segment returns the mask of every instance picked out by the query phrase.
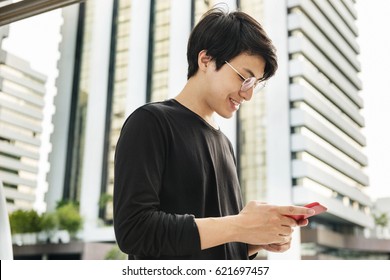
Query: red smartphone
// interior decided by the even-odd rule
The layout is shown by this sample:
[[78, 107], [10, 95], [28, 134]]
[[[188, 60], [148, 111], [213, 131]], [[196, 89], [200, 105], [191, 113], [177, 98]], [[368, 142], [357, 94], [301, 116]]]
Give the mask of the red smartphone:
[[298, 221], [299, 220], [305, 219], [312, 216], [317, 215], [326, 211], [327, 211], [327, 208], [319, 203], [320, 202], [313, 202], [311, 203], [306, 205], [303, 207], [311, 208], [315, 210], [315, 213], [311, 215], [287, 215], [292, 218]]

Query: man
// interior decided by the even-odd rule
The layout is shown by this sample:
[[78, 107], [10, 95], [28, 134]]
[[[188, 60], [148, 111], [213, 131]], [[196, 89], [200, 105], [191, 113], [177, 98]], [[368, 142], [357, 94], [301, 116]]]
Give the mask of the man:
[[248, 15], [241, 12], [226, 13], [214, 8], [204, 15], [192, 32], [188, 44], [187, 56], [188, 62], [188, 82], [175, 99], [145, 105], [137, 109], [125, 122], [117, 146], [115, 163], [114, 212], [114, 226], [118, 244], [122, 251], [128, 253], [130, 259], [252, 259], [258, 251], [263, 249], [275, 252], [282, 252], [289, 249], [293, 227], [306, 225], [308, 221], [304, 219], [298, 223], [286, 215], [299, 214], [310, 214], [313, 210], [295, 206], [276, 206], [253, 201], [243, 206], [232, 145], [219, 128], [213, 117], [216, 113], [225, 118], [231, 118], [243, 102], [251, 99], [254, 91], [264, 86], [266, 80], [273, 76], [277, 68], [275, 49], [261, 25]]

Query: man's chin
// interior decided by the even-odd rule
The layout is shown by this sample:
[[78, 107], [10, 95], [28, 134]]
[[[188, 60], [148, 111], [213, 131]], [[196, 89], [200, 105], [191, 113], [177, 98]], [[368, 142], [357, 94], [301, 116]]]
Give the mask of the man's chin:
[[218, 116], [219, 116], [225, 119], [231, 119], [235, 114], [234, 113], [226, 114], [219, 114], [218, 112]]

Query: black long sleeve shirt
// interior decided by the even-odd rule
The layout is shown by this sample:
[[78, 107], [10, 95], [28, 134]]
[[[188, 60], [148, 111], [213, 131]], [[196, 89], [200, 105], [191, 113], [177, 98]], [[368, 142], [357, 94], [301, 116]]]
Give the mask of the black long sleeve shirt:
[[247, 259], [247, 245], [242, 243], [229, 243], [201, 251], [199, 234], [194, 218], [215, 217], [238, 214], [243, 207], [233, 150], [230, 142], [222, 132], [213, 128], [196, 114], [173, 99], [168, 101], [147, 104], [139, 108], [126, 120], [116, 147], [115, 162], [114, 207], [114, 228], [118, 244], [122, 251], [128, 253], [130, 259]]

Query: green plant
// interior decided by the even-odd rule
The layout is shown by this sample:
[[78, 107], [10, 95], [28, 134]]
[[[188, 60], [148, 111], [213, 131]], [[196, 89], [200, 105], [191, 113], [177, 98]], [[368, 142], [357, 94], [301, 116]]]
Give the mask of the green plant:
[[378, 215], [373, 214], [375, 215], [373, 215], [375, 222], [375, 224], [379, 226], [385, 227], [387, 226], [389, 222], [389, 218], [387, 214], [388, 213], [382, 213]]
[[34, 210], [28, 210], [27, 213], [27, 217], [28, 224], [27, 229], [28, 227], [29, 232], [37, 232], [41, 231], [41, 216]]
[[62, 199], [64, 200], [60, 200], [56, 202], [56, 209], [57, 209], [65, 205], [72, 204], [77, 208], [79, 208], [79, 202], [72, 200], [66, 199]]
[[59, 225], [59, 229], [63, 229], [68, 231], [71, 236], [74, 237], [78, 230], [82, 229], [82, 218], [80, 214], [79, 215], [79, 210], [77, 206], [73, 203], [69, 202], [71, 203], [64, 204], [58, 208], [57, 208], [56, 212], [58, 219]]
[[105, 193], [101, 195], [99, 201], [99, 208], [104, 209], [102, 208], [106, 207], [107, 203], [111, 202], [113, 200], [113, 196], [111, 194]]
[[30, 233], [39, 232], [41, 229], [41, 219], [37, 212], [34, 210], [22, 210], [20, 209], [13, 212], [9, 215], [11, 230], [12, 234], [23, 233]]
[[9, 214], [9, 218], [11, 230], [12, 234], [16, 234], [23, 233], [26, 231], [26, 218], [25, 211], [23, 210], [16, 210]]
[[41, 229], [46, 232], [54, 230], [59, 227], [59, 221], [58, 217], [56, 213], [51, 213], [47, 212], [41, 215]]
[[127, 259], [127, 255], [120, 250], [117, 244], [115, 244], [107, 253], [105, 256], [105, 260], [125, 260]]

